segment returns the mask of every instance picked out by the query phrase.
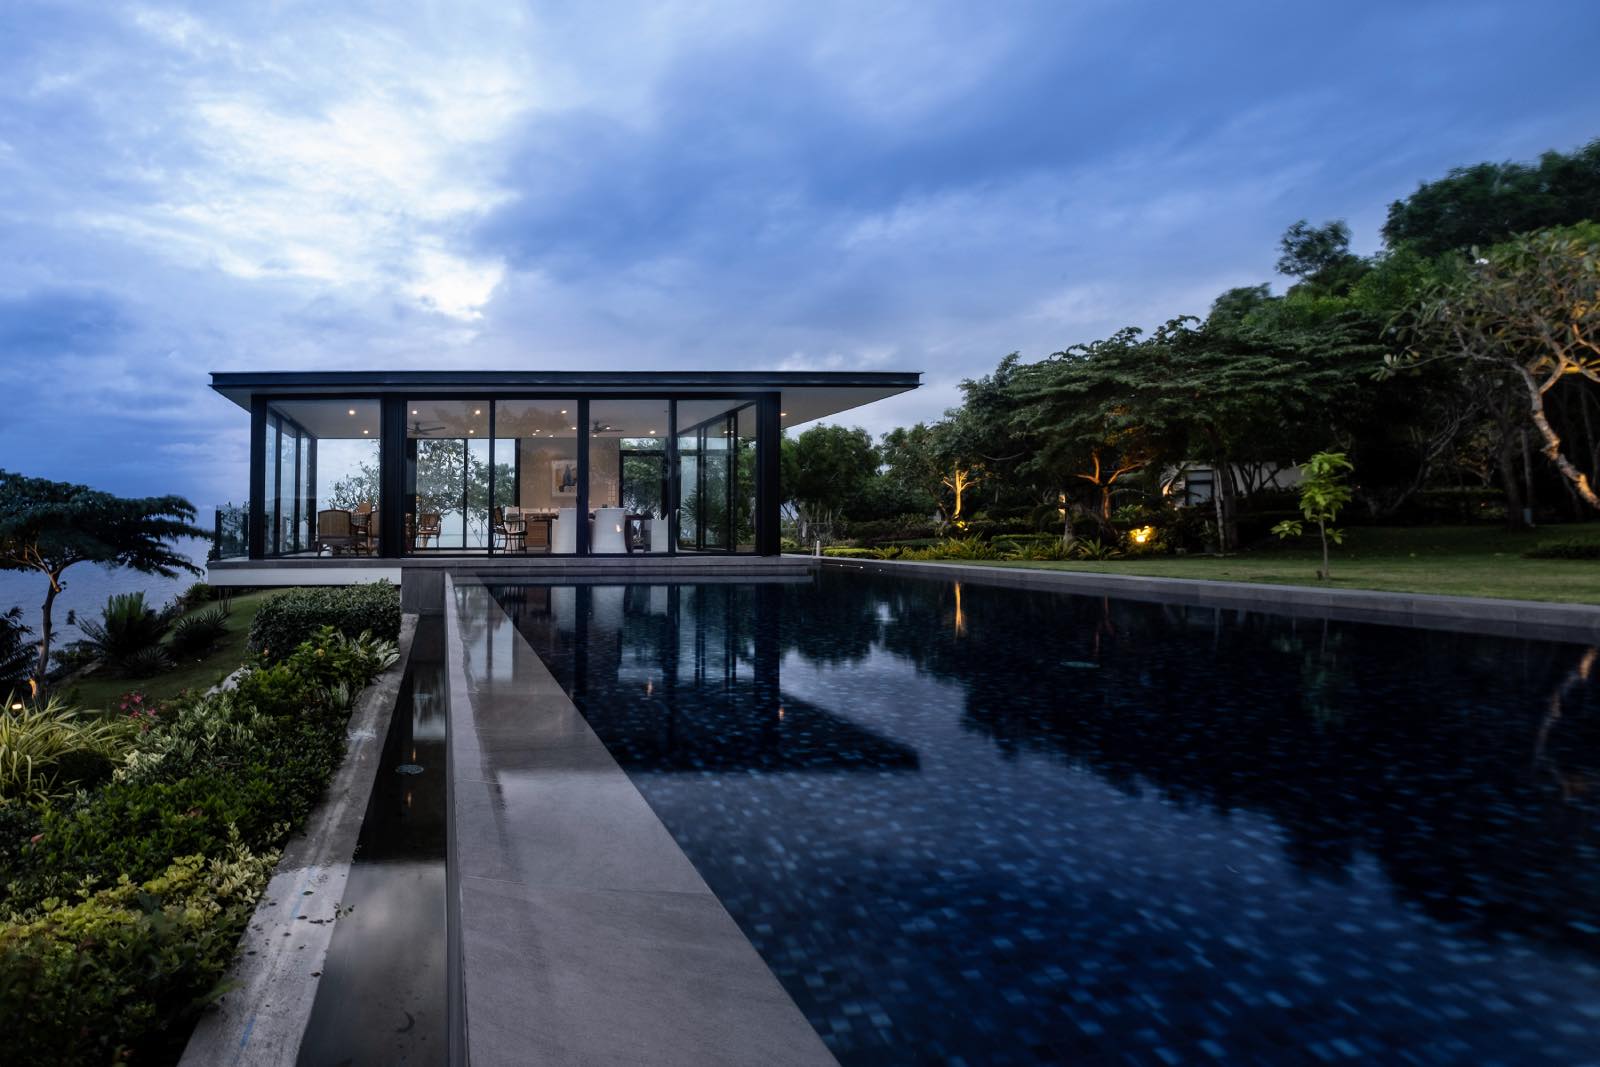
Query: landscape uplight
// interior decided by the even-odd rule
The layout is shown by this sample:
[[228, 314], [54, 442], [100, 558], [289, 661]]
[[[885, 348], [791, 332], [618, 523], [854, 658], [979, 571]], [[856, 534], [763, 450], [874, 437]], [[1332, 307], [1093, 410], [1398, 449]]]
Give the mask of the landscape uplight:
[[1147, 526], [1131, 529], [1129, 535], [1131, 540], [1136, 544], [1142, 545], [1148, 543], [1154, 535], [1155, 531], [1153, 526]]

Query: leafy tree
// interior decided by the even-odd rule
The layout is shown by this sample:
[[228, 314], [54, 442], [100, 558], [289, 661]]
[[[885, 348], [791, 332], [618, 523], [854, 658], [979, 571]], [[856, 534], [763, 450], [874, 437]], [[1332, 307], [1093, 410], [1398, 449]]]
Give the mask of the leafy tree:
[[914, 504], [909, 510], [930, 512], [939, 506], [943, 475], [937, 429], [919, 421], [911, 427], [899, 427], [883, 435], [878, 448], [879, 458], [884, 469], [882, 476], [897, 497]]
[[1391, 203], [1382, 235], [1391, 247], [1407, 245], [1426, 257], [1500, 243], [1516, 234], [1600, 219], [1600, 142], [1599, 138], [1573, 153], [1546, 152], [1536, 164], [1486, 162], [1451, 170], [1446, 177], [1422, 185], [1408, 198]]
[[[1300, 506], [1306, 521], [1317, 523], [1322, 549], [1322, 566], [1318, 573], [1318, 579], [1326, 580], [1331, 577], [1328, 542], [1343, 543], [1343, 531], [1329, 526], [1353, 496], [1347, 478], [1353, 467], [1344, 454], [1323, 452], [1314, 455], [1301, 467], [1303, 478], [1300, 488]], [[1304, 532], [1301, 520], [1285, 520], [1274, 527], [1273, 532], [1281, 538], [1299, 536]]]
[[830, 524], [846, 514], [850, 504], [860, 500], [877, 471], [878, 458], [871, 436], [863, 429], [821, 424], [792, 438], [784, 437], [782, 457], [782, 484], [784, 495], [795, 509], [802, 525], [801, 535], [806, 536], [805, 528], [815, 524]]
[[1092, 495], [1089, 510], [1106, 533], [1110, 532], [1114, 496], [1125, 478], [1156, 463], [1164, 455], [1177, 460], [1180, 449], [1171, 421], [1169, 406], [1159, 397], [1171, 353], [1165, 347], [1129, 327], [1104, 340], [1071, 346], [1037, 365], [1033, 374], [1018, 384], [1018, 420], [1035, 435], [1036, 445], [1026, 469], [1043, 484], [1051, 484], [1066, 508], [1064, 539], [1071, 540], [1071, 506], [1086, 482]]
[[1482, 253], [1453, 279], [1436, 285], [1427, 295], [1412, 327], [1413, 347], [1385, 361], [1388, 373], [1440, 359], [1458, 360], [1487, 370], [1490, 382], [1519, 382], [1528, 415], [1543, 444], [1542, 451], [1578, 496], [1592, 508], [1600, 509], [1594, 479], [1600, 472], [1574, 462], [1549, 414], [1552, 397], [1559, 386], [1567, 392], [1600, 386], [1600, 223], [1530, 233]]
[[53, 628], [52, 605], [64, 587], [63, 575], [70, 566], [85, 562], [119, 566], [172, 579], [181, 571], [199, 575], [201, 569], [175, 550], [174, 542], [186, 538], [207, 538], [210, 532], [193, 524], [195, 506], [181, 497], [123, 498], [84, 486], [29, 477], [0, 469], [0, 569], [40, 572], [49, 582], [42, 605], [40, 637], [32, 685], [36, 695], [45, 687]]
[[1306, 279], [1337, 266], [1352, 257], [1349, 248], [1351, 233], [1349, 226], [1342, 220], [1334, 220], [1316, 228], [1304, 218], [1288, 227], [1280, 242], [1282, 254], [1275, 267], [1279, 273]]

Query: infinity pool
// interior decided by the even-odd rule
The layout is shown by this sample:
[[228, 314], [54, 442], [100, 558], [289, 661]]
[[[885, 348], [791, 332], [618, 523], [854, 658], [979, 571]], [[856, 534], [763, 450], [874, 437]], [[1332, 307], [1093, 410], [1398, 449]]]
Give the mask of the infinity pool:
[[1229, 1062], [1579, 1063], [1600, 1061], [1600, 664], [1585, 646], [1103, 599], [827, 570], [798, 585], [500, 586], [495, 594], [835, 1054], [848, 1063]]

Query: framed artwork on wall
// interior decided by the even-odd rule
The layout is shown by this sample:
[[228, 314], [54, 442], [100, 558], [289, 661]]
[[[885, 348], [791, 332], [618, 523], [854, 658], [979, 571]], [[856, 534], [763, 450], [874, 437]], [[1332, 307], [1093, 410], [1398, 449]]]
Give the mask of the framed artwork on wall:
[[553, 498], [566, 499], [576, 499], [578, 482], [576, 461], [568, 459], [558, 459], [550, 461], [552, 480], [551, 491]]

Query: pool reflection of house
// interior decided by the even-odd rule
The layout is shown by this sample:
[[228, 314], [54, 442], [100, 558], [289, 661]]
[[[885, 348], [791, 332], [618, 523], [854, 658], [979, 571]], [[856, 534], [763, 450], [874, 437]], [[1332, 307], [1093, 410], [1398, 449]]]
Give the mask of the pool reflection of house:
[[920, 765], [915, 749], [781, 691], [780, 584], [763, 581], [723, 585], [520, 584], [496, 588], [496, 596], [512, 621], [548, 665], [620, 765], [631, 770], [670, 771], [764, 770], [769, 771], [914, 770]]
[[215, 584], [339, 583], [383, 576], [398, 581], [404, 569], [443, 560], [542, 564], [587, 557], [658, 563], [680, 557], [771, 557], [779, 554], [779, 445], [783, 430], [917, 387], [919, 374], [879, 372], [505, 372], [326, 372], [214, 373], [211, 387], [250, 413], [249, 499], [210, 573]]

